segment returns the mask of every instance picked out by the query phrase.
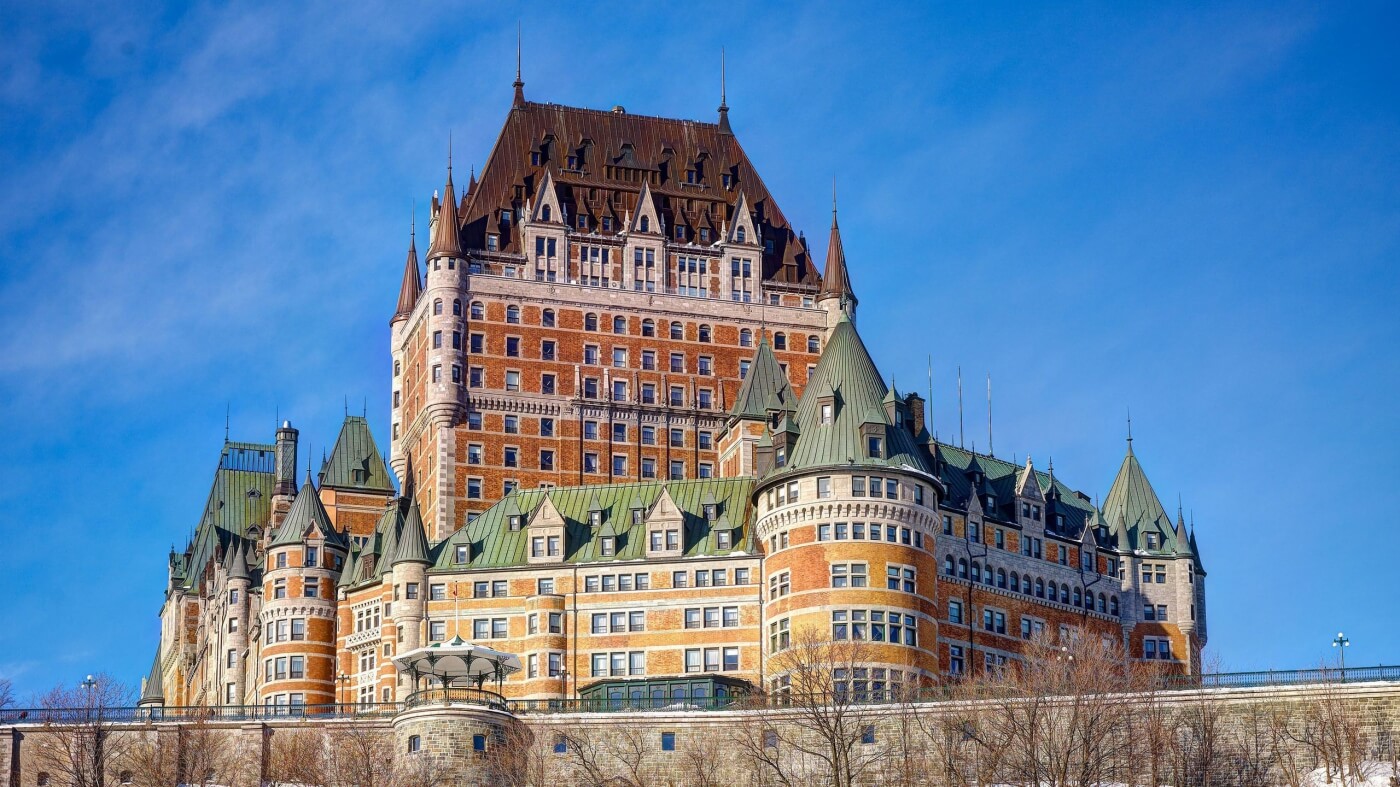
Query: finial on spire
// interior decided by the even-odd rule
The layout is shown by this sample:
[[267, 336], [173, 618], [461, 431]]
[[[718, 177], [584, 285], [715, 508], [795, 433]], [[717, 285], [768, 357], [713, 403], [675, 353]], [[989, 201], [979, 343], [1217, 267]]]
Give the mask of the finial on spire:
[[452, 130], [449, 128], [449, 143], [447, 167], [448, 168], [449, 178], [451, 173], [453, 164], [453, 147]]
[[832, 201], [833, 227], [837, 226], [837, 203], [836, 180], [836, 176], [832, 175]]
[[1127, 449], [1129, 454], [1133, 454], [1132, 444], [1133, 440], [1132, 431], [1132, 420], [1130, 406], [1127, 409]]
[[225, 432], [225, 443], [229, 442], [230, 432], [230, 421], [231, 403], [227, 402], [226, 403]]
[[517, 24], [517, 62], [516, 77], [513, 84], [514, 92], [513, 106], [517, 108], [523, 107], [525, 103], [523, 92], [522, 65], [522, 53], [523, 43], [522, 24], [518, 19]]
[[725, 48], [721, 47], [721, 102], [718, 108], [718, 124], [722, 132], [727, 133], [732, 133], [730, 127], [728, 116], [727, 93], [726, 63]]

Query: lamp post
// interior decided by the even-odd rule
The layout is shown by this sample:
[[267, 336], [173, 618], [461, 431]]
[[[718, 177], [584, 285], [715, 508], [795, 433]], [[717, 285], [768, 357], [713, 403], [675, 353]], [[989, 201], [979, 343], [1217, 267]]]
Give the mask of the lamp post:
[[[93, 737], [93, 760], [91, 764], [94, 772], [94, 784], [98, 787], [103, 787], [105, 780], [103, 756], [103, 734], [100, 728], [100, 711], [96, 707], [96, 691], [98, 687], [98, 682], [93, 675], [88, 674], [84, 680], [80, 682], [80, 687], [86, 690], [88, 723], [93, 725], [92, 733]], [[93, 724], [94, 710], [98, 710], [97, 723]]]
[[340, 704], [349, 705], [353, 703], [353, 699], [349, 692], [348, 684], [352, 678], [345, 671], [341, 671], [336, 679], [339, 684], [340, 695], [338, 699]]
[[1343, 674], [1343, 679], [1345, 676], [1345, 655], [1346, 649], [1350, 644], [1350, 640], [1340, 631], [1332, 642], [1332, 646], [1339, 649], [1340, 663]]

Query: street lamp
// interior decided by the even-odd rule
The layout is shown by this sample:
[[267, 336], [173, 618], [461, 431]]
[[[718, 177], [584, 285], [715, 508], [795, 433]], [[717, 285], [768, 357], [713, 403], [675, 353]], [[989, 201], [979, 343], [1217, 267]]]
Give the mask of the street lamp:
[[1350, 640], [1340, 631], [1332, 642], [1332, 646], [1339, 649], [1340, 663], [1343, 674], [1346, 668], [1345, 665], [1345, 653], [1346, 649], [1350, 644]]

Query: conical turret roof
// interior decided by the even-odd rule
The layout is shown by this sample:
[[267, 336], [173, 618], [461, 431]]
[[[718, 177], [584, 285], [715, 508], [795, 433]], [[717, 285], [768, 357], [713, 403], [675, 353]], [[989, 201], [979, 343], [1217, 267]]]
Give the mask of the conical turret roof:
[[158, 644], [150, 670], [143, 683], [139, 704], [164, 704], [163, 679], [161, 667], [162, 655], [161, 648]]
[[778, 403], [779, 409], [792, 410], [795, 404], [795, 398], [786, 374], [777, 360], [767, 337], [762, 336], [754, 355], [749, 371], [740, 388], [730, 412], [731, 417], [764, 419], [772, 403]]
[[[789, 453], [786, 469], [793, 470], [811, 467], [846, 464], [869, 466], [907, 466], [931, 475], [931, 469], [908, 430], [890, 424], [882, 402], [889, 391], [850, 319], [842, 313], [798, 404], [795, 421], [801, 436]], [[878, 436], [884, 439], [884, 457], [869, 457], [863, 430], [869, 424], [884, 427]], [[824, 391], [836, 391], [832, 420], [822, 424], [819, 403]]]
[[286, 517], [272, 542], [272, 546], [284, 546], [300, 543], [308, 530], [314, 530], [327, 540], [338, 540], [339, 536], [333, 526], [308, 473]]
[[427, 258], [429, 261], [441, 257], [459, 258], [463, 256], [460, 239], [460, 228], [458, 218], [458, 210], [455, 189], [453, 184], [451, 163], [449, 158], [448, 172], [438, 216], [438, 223]]
[[405, 563], [432, 564], [429, 554], [430, 550], [419, 508], [415, 500], [410, 500], [408, 511], [401, 528], [396, 553], [391, 565]]
[[823, 279], [818, 301], [833, 298], [841, 298], [853, 302], [857, 301], [850, 282], [843, 245], [834, 208], [825, 268], [823, 272]]
[[250, 580], [251, 578], [246, 557], [246, 546], [239, 542], [234, 548], [234, 552], [231, 559], [228, 577], [230, 580], [235, 579]]
[[411, 314], [422, 292], [422, 285], [419, 269], [419, 264], [413, 232], [411, 230], [410, 241], [397, 306], [394, 319], [405, 318]]
[[1175, 552], [1177, 547], [1175, 531], [1171, 519], [1152, 487], [1134, 453], [1129, 439], [1127, 451], [1118, 473], [1104, 501], [1103, 511], [1110, 523], [1124, 532], [1132, 549], [1147, 549], [1146, 536], [1149, 532], [1157, 534], [1159, 543], [1156, 551]]

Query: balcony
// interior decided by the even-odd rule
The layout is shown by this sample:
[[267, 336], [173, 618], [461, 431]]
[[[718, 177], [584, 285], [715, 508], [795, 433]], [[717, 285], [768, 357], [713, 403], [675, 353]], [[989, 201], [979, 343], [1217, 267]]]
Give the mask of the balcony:
[[428, 706], [463, 705], [478, 705], [509, 713], [509, 705], [502, 695], [488, 690], [463, 687], [438, 687], [420, 690], [406, 697], [403, 706], [404, 710]]

